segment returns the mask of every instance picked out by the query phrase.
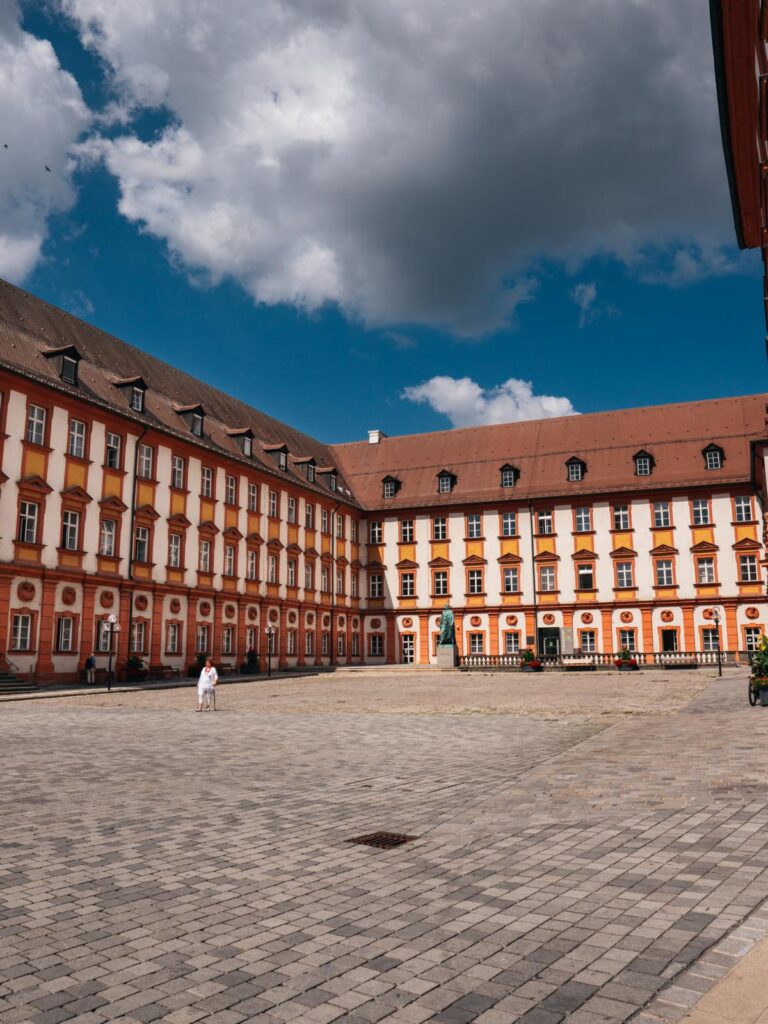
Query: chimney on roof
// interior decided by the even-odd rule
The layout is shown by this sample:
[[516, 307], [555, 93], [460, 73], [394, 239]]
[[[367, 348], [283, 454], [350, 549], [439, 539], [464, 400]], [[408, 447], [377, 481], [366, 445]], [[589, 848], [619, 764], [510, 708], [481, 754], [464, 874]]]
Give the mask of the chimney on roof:
[[382, 439], [386, 438], [387, 435], [382, 432], [380, 429], [368, 430], [368, 436], [369, 444], [378, 444]]

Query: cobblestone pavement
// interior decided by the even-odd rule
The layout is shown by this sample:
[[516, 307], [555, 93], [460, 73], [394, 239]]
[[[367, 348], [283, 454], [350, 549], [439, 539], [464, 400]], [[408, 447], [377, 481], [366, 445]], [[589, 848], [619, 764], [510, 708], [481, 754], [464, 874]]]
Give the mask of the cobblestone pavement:
[[[387, 701], [360, 696], [326, 714], [316, 710], [315, 682], [291, 681], [278, 699], [264, 683], [222, 688], [218, 713], [192, 714], [188, 690], [4, 703], [0, 713], [0, 1018], [4, 1024], [36, 1024], [170, 1021], [174, 1024], [304, 1021], [512, 1024], [600, 1024], [628, 1020], [768, 898], [768, 711], [747, 706], [745, 674], [735, 672], [720, 682], [696, 673], [672, 673], [666, 684], [642, 673], [630, 683], [610, 675], [488, 682], [450, 677], [452, 714], [444, 714], [420, 692], [410, 702], [401, 695], [409, 680], [393, 683], [391, 710], [404, 704], [420, 714], [382, 713]], [[349, 838], [381, 828], [416, 836], [412, 842], [386, 852], [348, 843]], [[557, 714], [579, 692], [586, 697], [580, 713]], [[349, 696], [370, 679], [338, 684]], [[263, 713], [275, 698], [285, 706]]]

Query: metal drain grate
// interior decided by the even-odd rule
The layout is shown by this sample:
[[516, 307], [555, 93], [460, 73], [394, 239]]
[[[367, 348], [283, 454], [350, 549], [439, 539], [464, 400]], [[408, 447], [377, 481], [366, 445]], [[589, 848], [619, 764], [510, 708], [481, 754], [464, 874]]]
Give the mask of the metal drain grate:
[[376, 832], [352, 838], [346, 841], [351, 843], [365, 845], [381, 849], [390, 849], [414, 840], [419, 837], [409, 835], [393, 833], [384, 831]]

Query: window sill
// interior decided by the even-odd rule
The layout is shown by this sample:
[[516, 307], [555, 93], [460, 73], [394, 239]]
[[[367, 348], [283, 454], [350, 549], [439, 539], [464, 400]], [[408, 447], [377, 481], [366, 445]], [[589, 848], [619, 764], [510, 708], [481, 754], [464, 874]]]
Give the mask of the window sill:
[[597, 532], [593, 529], [589, 529], [591, 530], [586, 530], [582, 531], [576, 530], [572, 531], [572, 536], [594, 536]]
[[631, 532], [635, 532], [633, 526], [630, 525], [624, 528], [613, 528], [609, 530], [609, 534], [622, 534]]
[[[594, 587], [588, 588], [576, 588], [575, 593], [580, 594], [595, 594], [598, 592], [598, 588]], [[629, 587], [625, 589], [630, 589]]]
[[464, 539], [465, 543], [467, 543], [473, 541], [485, 541], [485, 537], [483, 536], [478, 536], [476, 537], [465, 537]]
[[711, 521], [703, 523], [693, 523], [689, 524], [691, 529], [700, 529], [706, 527], [714, 527], [714, 523], [713, 524]]
[[731, 527], [735, 527], [749, 525], [758, 526], [758, 521], [754, 519], [748, 519], [750, 520], [736, 521], [731, 522]]
[[74, 548], [62, 547], [61, 546], [56, 549], [59, 554], [65, 554], [83, 557], [87, 553], [82, 549], [78, 548], [72, 549]]
[[540, 539], [549, 538], [556, 539], [558, 535], [555, 531], [551, 533], [534, 533], [534, 539]]
[[611, 589], [613, 589], [614, 593], [618, 592], [635, 591], [640, 590], [638, 586], [633, 584], [629, 586], [615, 586]]
[[448, 600], [453, 596], [450, 594], [429, 594], [431, 600], [442, 600], [440, 599]]
[[518, 534], [502, 534], [498, 536], [498, 540], [519, 539], [520, 535]]
[[464, 596], [467, 597], [486, 597], [488, 593], [484, 592], [480, 592], [478, 593], [465, 593]]
[[93, 464], [93, 461], [83, 456], [76, 456], [66, 451], [65, 456], [66, 460], [80, 466], [87, 467]]
[[136, 477], [137, 482], [141, 482], [147, 484], [158, 486], [158, 479], [151, 477], [145, 477], [138, 473], [137, 472]]
[[719, 587], [722, 585], [721, 581], [713, 581], [706, 583], [698, 582], [694, 582], [694, 586], [698, 588], [709, 587]]
[[183, 487], [170, 486], [169, 491], [173, 494], [179, 495], [185, 497], [189, 495], [189, 490]]
[[110, 466], [106, 464], [102, 464], [102, 469], [109, 472], [123, 476], [127, 476], [127, 471], [121, 466]]
[[50, 453], [54, 450], [46, 443], [39, 444], [35, 442], [25, 439], [23, 441], [23, 445], [25, 446], [41, 452]]
[[678, 583], [671, 583], [669, 584], [656, 584], [652, 586], [652, 590], [663, 590], [678, 589]]
[[556, 595], [560, 595], [560, 589], [554, 590], [537, 590], [536, 592], [537, 596]]

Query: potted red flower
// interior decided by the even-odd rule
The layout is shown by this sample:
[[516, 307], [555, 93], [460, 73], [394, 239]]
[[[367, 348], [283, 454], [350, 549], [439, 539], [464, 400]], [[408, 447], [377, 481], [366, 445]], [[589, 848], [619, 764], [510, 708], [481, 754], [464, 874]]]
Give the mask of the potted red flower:
[[614, 661], [615, 667], [620, 671], [637, 671], [639, 667], [637, 660], [626, 647], [620, 651], [618, 656]]
[[543, 667], [541, 662], [530, 648], [526, 648], [522, 653], [522, 657], [521, 670], [524, 672], [537, 672], [542, 671]]

